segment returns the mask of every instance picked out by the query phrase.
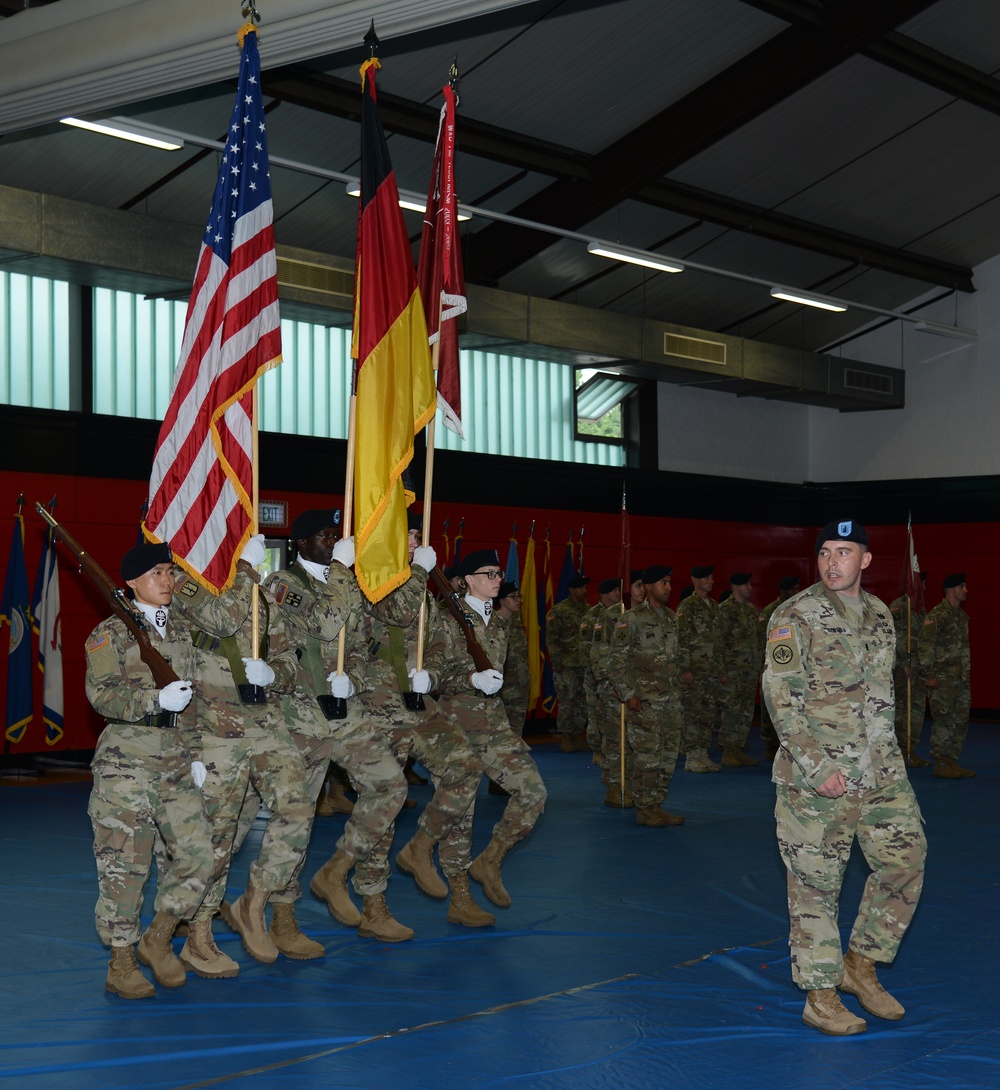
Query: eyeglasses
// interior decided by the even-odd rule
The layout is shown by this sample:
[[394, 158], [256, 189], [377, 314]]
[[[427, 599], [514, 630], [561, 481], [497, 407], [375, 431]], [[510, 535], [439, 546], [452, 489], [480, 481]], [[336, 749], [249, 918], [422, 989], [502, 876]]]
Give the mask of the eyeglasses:
[[483, 576], [491, 580], [501, 580], [503, 576], [503, 572], [496, 570], [490, 570], [486, 571], [478, 571], [470, 574], [478, 576]]

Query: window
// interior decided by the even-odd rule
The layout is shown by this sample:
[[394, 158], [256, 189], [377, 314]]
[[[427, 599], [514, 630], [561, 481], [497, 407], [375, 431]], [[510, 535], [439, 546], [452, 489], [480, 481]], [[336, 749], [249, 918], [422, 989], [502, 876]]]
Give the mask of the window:
[[34, 408], [67, 410], [77, 408], [72, 395], [75, 385], [71, 380], [70, 355], [70, 286], [64, 282], [0, 271], [0, 403]]

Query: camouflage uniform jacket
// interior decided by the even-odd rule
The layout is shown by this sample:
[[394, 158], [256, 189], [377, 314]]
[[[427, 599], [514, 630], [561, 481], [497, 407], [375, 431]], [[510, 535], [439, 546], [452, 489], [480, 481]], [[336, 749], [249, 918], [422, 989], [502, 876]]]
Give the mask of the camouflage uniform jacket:
[[501, 691], [501, 697], [508, 708], [526, 706], [530, 687], [527, 638], [519, 617], [515, 616], [507, 622], [508, 632], [508, 645], [503, 667], [504, 681]]
[[266, 645], [266, 661], [275, 673], [275, 681], [267, 688], [268, 704], [243, 706], [230, 664], [221, 647], [213, 646], [214, 642], [232, 636], [237, 640], [239, 658], [252, 657], [251, 590], [254, 580], [244, 572], [239, 572], [231, 589], [216, 597], [183, 572], [177, 579], [171, 611], [181, 611], [193, 629], [202, 632], [210, 641], [206, 647], [196, 647], [196, 675], [198, 682], [192, 704], [199, 728], [218, 737], [236, 738], [245, 736], [244, 721], [253, 719], [263, 724], [277, 711], [277, 697], [294, 690], [298, 663], [295, 646], [278, 605], [266, 589], [259, 588], [258, 612], [261, 643]]
[[585, 602], [578, 603], [569, 597], [554, 605], [546, 617], [546, 644], [553, 670], [558, 671], [579, 667], [582, 663], [579, 655], [580, 639], [580, 626], [588, 607]]
[[756, 608], [749, 602], [739, 603], [733, 598], [729, 598], [718, 609], [721, 657], [720, 662], [722, 674], [760, 670], [763, 652], [763, 639]]
[[611, 686], [620, 701], [626, 702], [634, 696], [644, 700], [662, 699], [680, 693], [678, 657], [679, 651], [679, 627], [677, 615], [667, 607], [657, 611], [648, 601], [616, 617], [605, 615], [607, 624], [614, 622], [607, 658], [607, 675]]
[[601, 624], [601, 632], [603, 636], [603, 625], [601, 619], [607, 607], [599, 602], [585, 611], [579, 625], [579, 639], [578, 660], [584, 671], [584, 675], [588, 682], [594, 682], [597, 678], [593, 671], [592, 652], [597, 626]]
[[970, 668], [969, 617], [961, 607], [950, 605], [945, 598], [928, 613], [925, 619], [920, 642], [920, 656], [921, 674], [925, 679], [934, 677], [966, 681], [970, 678]]
[[677, 614], [679, 629], [681, 673], [691, 672], [703, 676], [720, 674], [721, 651], [719, 617], [719, 604], [709, 597], [703, 598], [695, 592], [678, 605]]
[[889, 608], [894, 620], [896, 635], [896, 668], [902, 670], [907, 664], [907, 628], [908, 616], [910, 621], [910, 638], [909, 642], [913, 677], [923, 676], [920, 666], [920, 644], [926, 612], [913, 609], [908, 604], [908, 596], [904, 594], [892, 602]]
[[761, 687], [781, 744], [773, 766], [772, 780], [778, 784], [814, 790], [839, 770], [847, 780], [848, 789], [871, 788], [907, 777], [894, 731], [893, 666], [896, 638], [891, 616], [883, 602], [866, 592], [860, 593], [861, 623], [854, 622], [838, 596], [817, 583], [789, 599], [771, 618]]
[[[487, 697], [471, 685], [470, 676], [476, 669], [466, 643], [465, 635], [450, 612], [440, 615], [441, 627], [428, 649], [425, 666], [431, 678], [431, 689], [440, 692], [442, 708], [456, 715], [462, 728], [479, 729], [476, 724], [485, 718], [494, 727], [501, 717], [506, 722], [504, 706], [499, 697]], [[503, 672], [508, 643], [508, 625], [497, 612], [493, 612], [488, 626], [477, 612], [467, 607], [467, 614], [474, 629], [476, 639], [485, 652], [494, 669]]]

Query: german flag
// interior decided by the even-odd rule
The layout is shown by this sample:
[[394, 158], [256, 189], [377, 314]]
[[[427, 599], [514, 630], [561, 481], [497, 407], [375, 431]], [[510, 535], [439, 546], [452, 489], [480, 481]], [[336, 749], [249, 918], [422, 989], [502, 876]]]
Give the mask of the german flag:
[[435, 416], [436, 392], [424, 311], [387, 145], [377, 111], [375, 73], [381, 64], [373, 57], [361, 67], [362, 91], [361, 174], [352, 349], [355, 365], [356, 417], [354, 470], [356, 571], [359, 585], [370, 601], [379, 601], [409, 578], [406, 505], [402, 476], [413, 457], [414, 436]]

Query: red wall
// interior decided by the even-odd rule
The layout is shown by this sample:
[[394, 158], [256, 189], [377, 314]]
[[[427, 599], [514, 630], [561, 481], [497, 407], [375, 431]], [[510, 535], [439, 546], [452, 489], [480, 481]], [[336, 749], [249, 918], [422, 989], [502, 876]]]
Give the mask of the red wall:
[[[812, 554], [814, 531], [800, 528], [709, 520], [683, 520], [666, 517], [636, 516], [629, 518], [630, 566], [634, 569], [656, 562], [674, 565], [674, 603], [692, 565], [715, 564], [717, 595], [733, 570], [753, 571], [754, 602], [761, 607], [775, 598], [777, 581], [783, 574], [799, 574], [805, 585], [815, 578]], [[44, 502], [57, 495], [56, 516], [116, 580], [121, 555], [134, 544], [147, 484], [139, 481], [0, 471], [0, 580], [5, 575], [16, 497], [25, 493], [26, 547], [29, 587], [33, 586], [44, 537], [44, 523], [34, 510], [35, 499]], [[594, 578], [589, 599], [596, 602], [596, 580], [617, 576], [622, 535], [620, 514], [534, 510], [441, 502], [432, 506], [431, 539], [444, 566], [442, 523], [448, 517], [453, 541], [460, 519], [465, 518], [462, 551], [495, 546], [504, 564], [514, 521], [522, 570], [528, 529], [535, 519], [536, 558], [541, 564], [546, 530], [549, 526], [554, 581], [558, 579], [568, 536], [584, 528], [584, 561], [587, 574]], [[941, 577], [957, 569], [966, 571], [971, 592], [967, 605], [972, 623], [974, 708], [1000, 708], [1000, 678], [984, 667], [1000, 652], [1000, 634], [985, 622], [993, 581], [998, 523], [921, 525], [914, 530], [920, 564], [928, 573], [928, 603], [939, 602]], [[60, 579], [65, 687], [65, 737], [55, 749], [92, 749], [102, 725], [84, 697], [83, 643], [91, 630], [108, 612], [99, 594], [77, 569], [70, 554], [60, 545]], [[897, 596], [906, 539], [904, 526], [869, 526], [874, 558], [864, 585], [888, 602]], [[287, 500], [291, 518], [303, 509], [338, 504], [342, 497], [315, 493], [262, 491], [261, 500]], [[27, 753], [47, 750], [41, 718], [40, 679], [36, 691], [37, 714], [16, 751]], [[0, 679], [6, 686], [6, 656], [0, 656]]]

